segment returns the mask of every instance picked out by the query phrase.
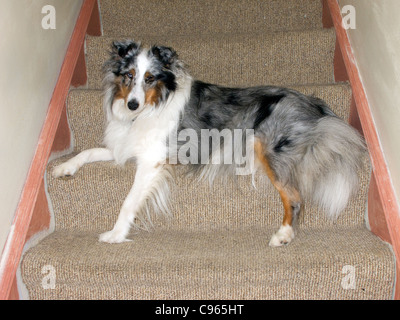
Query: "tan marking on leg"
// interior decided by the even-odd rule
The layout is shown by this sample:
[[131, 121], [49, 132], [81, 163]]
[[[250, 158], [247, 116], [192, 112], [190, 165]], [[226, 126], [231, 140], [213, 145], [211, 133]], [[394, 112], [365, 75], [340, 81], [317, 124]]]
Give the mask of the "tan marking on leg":
[[288, 186], [282, 186], [276, 179], [275, 173], [270, 166], [268, 159], [264, 151], [262, 144], [259, 140], [255, 140], [255, 153], [258, 160], [260, 162], [272, 183], [279, 193], [283, 204], [284, 210], [284, 215], [282, 225], [288, 225], [292, 226], [293, 220], [293, 209], [292, 205], [295, 203], [301, 203], [301, 198], [299, 192], [293, 188]]

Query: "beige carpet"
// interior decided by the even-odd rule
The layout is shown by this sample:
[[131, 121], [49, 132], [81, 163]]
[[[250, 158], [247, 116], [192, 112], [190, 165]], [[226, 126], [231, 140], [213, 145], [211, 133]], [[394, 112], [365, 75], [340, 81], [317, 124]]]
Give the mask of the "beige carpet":
[[[138, 38], [134, 33], [131, 37], [145, 45], [161, 44], [173, 47], [178, 53], [182, 60], [186, 62], [192, 75], [196, 78], [205, 81], [231, 86], [242, 86], [268, 84], [282, 85], [297, 84], [324, 84], [332, 82], [333, 76], [333, 59], [335, 43], [335, 35], [333, 30], [326, 30], [321, 29], [308, 31], [268, 33], [255, 33], [250, 38], [248, 34], [240, 35], [213, 34], [212, 37], [204, 35], [196, 36], [195, 42], [192, 37], [172, 35]], [[89, 75], [89, 88], [101, 88], [101, 69], [99, 68], [105, 60], [112, 41], [116, 37], [102, 37], [100, 38], [90, 38], [87, 44], [87, 54], [94, 57], [88, 61]]]
[[[318, 208], [307, 205], [299, 221], [295, 240], [287, 247], [269, 248], [268, 240], [281, 223], [283, 209], [278, 195], [265, 176], [257, 174], [255, 190], [251, 185], [249, 176], [216, 181], [212, 189], [205, 183], [198, 183], [180, 176], [184, 168], [178, 168], [176, 181], [172, 188], [172, 216], [169, 220], [153, 217], [154, 226], [149, 231], [133, 230], [130, 237], [134, 242], [112, 245], [97, 242], [99, 233], [110, 229], [116, 220], [121, 205], [133, 182], [135, 167], [132, 162], [121, 168], [111, 162], [86, 165], [71, 179], [54, 179], [47, 174], [48, 191], [55, 216], [55, 231], [24, 255], [21, 267], [22, 277], [32, 299], [391, 299], [395, 268], [393, 255], [389, 247], [366, 229], [365, 216], [370, 167], [366, 158], [364, 168], [360, 173], [360, 191], [337, 222], [329, 221]], [[133, 38], [147, 44], [159, 43], [173, 46], [187, 63], [193, 75], [200, 79], [228, 85], [247, 86], [261, 84], [278, 84], [293, 87], [307, 94], [313, 94], [326, 100], [341, 117], [348, 119], [352, 91], [347, 83], [333, 84], [333, 55], [335, 36], [333, 30], [322, 30], [321, 22], [322, 9], [320, 0], [241, 0], [237, 1], [219, 0], [178, 0], [168, 1], [146, 0], [101, 0], [104, 37], [88, 39], [86, 47], [89, 80], [88, 89], [72, 90], [68, 98], [68, 116], [74, 138], [75, 152], [100, 145], [104, 121], [100, 91], [101, 75], [100, 69], [112, 39]], [[47, 289], [43, 284], [43, 266], [51, 266], [55, 272], [55, 289]], [[47, 172], [55, 165], [73, 155], [49, 163]], [[349, 285], [347, 270], [352, 269], [354, 282]]]
[[[135, 242], [116, 245], [104, 244], [97, 242], [97, 233], [63, 231], [55, 232], [28, 254], [29, 264], [24, 264], [24, 273], [30, 275], [26, 282], [34, 299], [377, 299], [390, 298], [390, 290], [393, 281], [391, 265], [386, 247], [378, 244], [365, 228], [350, 228], [314, 229], [301, 230], [293, 243], [287, 247], [271, 249], [266, 242], [274, 230], [255, 226], [232, 230], [204, 231], [158, 230], [151, 233], [139, 232], [134, 235]], [[38, 270], [44, 262], [56, 269], [56, 288], [52, 290], [43, 290], [41, 283], [43, 276]], [[344, 268], [348, 265], [355, 267], [355, 289], [346, 289]]]

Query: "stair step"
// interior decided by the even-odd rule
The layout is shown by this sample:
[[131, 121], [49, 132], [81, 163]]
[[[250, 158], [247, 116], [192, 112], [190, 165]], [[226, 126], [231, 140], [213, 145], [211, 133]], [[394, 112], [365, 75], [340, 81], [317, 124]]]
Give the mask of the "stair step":
[[[85, 90], [79, 89], [70, 91], [67, 102], [67, 106], [68, 118], [74, 140], [75, 151], [78, 152], [90, 148], [98, 147], [102, 141], [105, 122], [105, 117], [103, 112], [102, 99], [102, 91], [98, 90]], [[339, 84], [300, 86], [289, 86], [307, 95], [313, 95], [326, 101], [335, 113], [344, 119], [348, 119], [351, 100], [351, 87], [346, 83], [337, 83]]]
[[[391, 299], [394, 279], [394, 262], [389, 247], [363, 227], [336, 227], [329, 229], [300, 229], [295, 240], [288, 247], [272, 248], [266, 244], [274, 229], [254, 227], [235, 230], [211, 230], [195, 232], [169, 231], [140, 232], [134, 235], [134, 242], [112, 245], [98, 242], [98, 234], [85, 232], [56, 231], [25, 254], [21, 267], [23, 279], [32, 299], [221, 299]], [[49, 269], [42, 273], [43, 267], [52, 268], [55, 289], [46, 289], [42, 282]], [[347, 280], [349, 272], [354, 272], [354, 284]]]
[[[156, 44], [170, 46], [176, 50], [182, 60], [186, 63], [193, 77], [199, 80], [230, 86], [247, 86], [271, 84], [277, 85], [302, 84], [324, 84], [333, 82], [333, 59], [335, 44], [335, 34], [333, 30], [325, 29], [319, 30], [295, 32], [265, 33], [252, 34], [251, 37], [244, 35], [215, 35], [211, 37], [200, 36], [196, 37], [190, 37], [178, 36], [135, 38], [136, 41], [140, 41], [145, 45]], [[118, 39], [124, 39], [129, 37], [120, 36], [116, 38], [104, 37], [88, 37], [87, 45], [88, 87], [94, 89], [101, 88], [102, 74], [102, 66], [107, 59], [112, 41]]]
[[[176, 178], [170, 183], [171, 191], [171, 211], [173, 216], [169, 218], [157, 217], [151, 210], [152, 216], [151, 220], [154, 229], [201, 230], [213, 228], [226, 229], [236, 229], [245, 226], [252, 226], [256, 225], [279, 228], [283, 217], [283, 206], [278, 193], [270, 182], [267, 176], [260, 172], [255, 177], [255, 189], [251, 182], [251, 176], [236, 176], [235, 178], [217, 179], [211, 189], [208, 182], [198, 182], [190, 178], [185, 177], [185, 166], [179, 166], [177, 170]], [[55, 165], [67, 160], [70, 156], [56, 160], [49, 165], [47, 179], [49, 193], [55, 218], [55, 229], [104, 232], [112, 229], [124, 200], [133, 184], [136, 167], [132, 162], [123, 167], [117, 166], [112, 162], [87, 164], [78, 171], [72, 178], [64, 179], [55, 179], [51, 177], [50, 172]], [[336, 222], [327, 218], [325, 212], [307, 202], [298, 222], [299, 226], [310, 227], [340, 225], [347, 226], [364, 225], [364, 214], [366, 207], [366, 196], [368, 191], [369, 171], [369, 163], [366, 161], [364, 170], [360, 174], [360, 189], [356, 197], [350, 201], [348, 206]], [[149, 226], [148, 220], [145, 226]]]
[[142, 37], [162, 35], [166, 36], [177, 35], [196, 35], [230, 33], [245, 33], [299, 30], [322, 28], [322, 22], [321, 18], [322, 6], [320, 0], [277, 0], [269, 1], [247, 0], [237, 0], [233, 1], [227, 0], [165, 0], [161, 1], [157, 0], [101, 0], [100, 4], [104, 35], [117, 37], [123, 34]]

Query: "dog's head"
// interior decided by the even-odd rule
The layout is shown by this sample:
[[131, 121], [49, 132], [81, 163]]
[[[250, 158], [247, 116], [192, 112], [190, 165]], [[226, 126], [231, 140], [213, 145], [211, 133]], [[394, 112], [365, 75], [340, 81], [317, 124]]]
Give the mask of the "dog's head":
[[151, 107], [156, 107], [168, 99], [169, 94], [177, 89], [176, 77], [175, 73], [180, 66], [176, 52], [172, 49], [168, 47], [158, 46], [154, 46], [148, 49], [142, 48], [140, 44], [130, 40], [122, 42], [113, 42], [109, 60], [105, 64], [105, 86], [112, 93], [111, 102], [112, 113], [116, 116], [123, 119], [133, 119], [144, 110]]

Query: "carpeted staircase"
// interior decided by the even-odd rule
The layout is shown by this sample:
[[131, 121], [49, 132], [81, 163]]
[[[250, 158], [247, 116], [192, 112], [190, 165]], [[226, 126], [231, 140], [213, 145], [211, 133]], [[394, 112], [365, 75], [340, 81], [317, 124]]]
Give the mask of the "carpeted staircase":
[[[213, 186], [177, 176], [172, 195], [172, 219], [153, 218], [153, 227], [149, 230], [133, 230], [130, 236], [133, 242], [112, 245], [98, 242], [98, 234], [112, 228], [124, 200], [133, 182], [135, 167], [132, 162], [121, 168], [112, 163], [96, 163], [85, 166], [71, 179], [53, 179], [50, 173], [54, 166], [73, 155], [49, 163], [47, 173], [48, 192], [55, 218], [55, 231], [24, 254], [21, 266], [22, 278], [31, 299], [391, 299], [394, 282], [394, 257], [389, 247], [366, 228], [365, 216], [370, 167], [367, 158], [361, 176], [361, 189], [337, 222], [329, 221], [319, 209], [308, 205], [298, 222], [295, 240], [287, 247], [273, 248], [268, 246], [269, 239], [281, 224], [283, 208], [278, 194], [264, 175], [256, 176], [256, 190], [251, 186], [251, 177], [218, 180]], [[195, 78], [229, 86], [247, 86], [265, 84], [289, 86], [324, 99], [343, 118], [348, 119], [351, 91], [349, 84], [333, 82], [334, 30], [323, 29], [321, 23], [322, 9], [320, 0], [170, 0], [100, 0], [104, 36], [87, 38], [88, 89], [71, 90], [67, 101], [69, 122], [74, 136], [74, 154], [84, 149], [97, 146], [101, 143], [104, 120], [102, 111], [101, 68], [112, 40], [131, 38], [148, 45], [155, 43], [174, 47], [187, 64]], [[42, 283], [44, 265], [53, 268], [56, 286], [50, 289]]]

